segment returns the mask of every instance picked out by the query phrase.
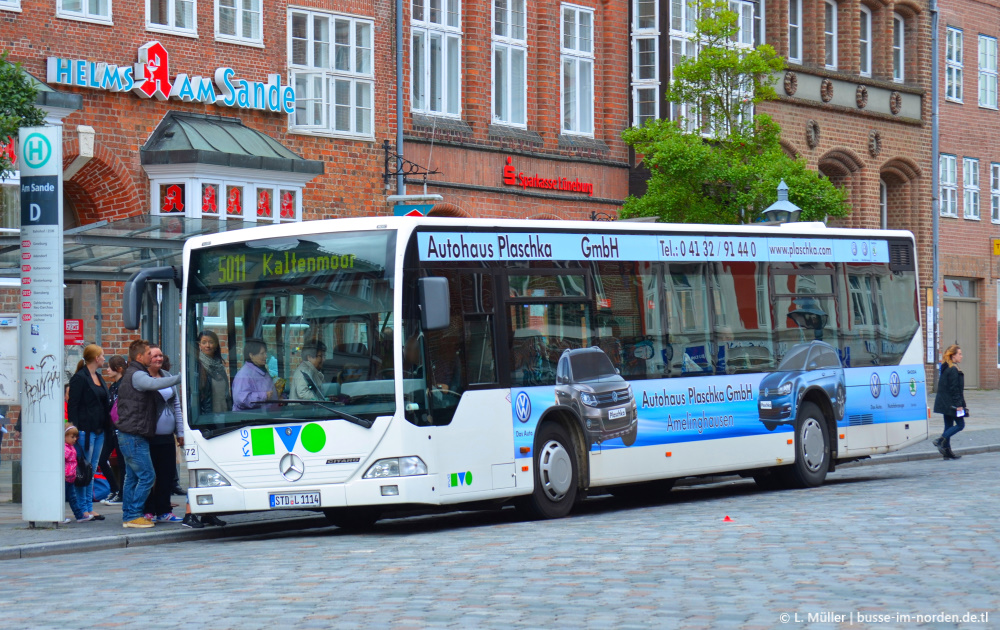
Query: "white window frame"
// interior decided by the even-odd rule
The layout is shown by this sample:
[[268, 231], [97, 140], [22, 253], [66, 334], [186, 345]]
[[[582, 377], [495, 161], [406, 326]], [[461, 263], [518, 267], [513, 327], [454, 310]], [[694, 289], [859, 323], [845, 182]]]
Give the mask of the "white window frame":
[[879, 192], [880, 224], [880, 229], [887, 229], [888, 221], [888, 187], [885, 181], [880, 178], [879, 181]]
[[979, 160], [975, 158], [963, 158], [963, 218], [971, 220], [980, 220], [980, 193]]
[[962, 103], [963, 99], [963, 73], [964, 35], [963, 30], [948, 26], [946, 30], [946, 53], [945, 58], [946, 87], [945, 100]]
[[[494, 124], [523, 128], [527, 129], [527, 63], [528, 51], [527, 28], [528, 0], [507, 0], [502, 23], [497, 20], [497, 2], [492, 2], [491, 28], [492, 38], [491, 65], [491, 117]], [[506, 71], [501, 79], [505, 89], [502, 115], [498, 115], [498, 71], [496, 62], [498, 53], [504, 56]], [[521, 11], [520, 33], [515, 32], [514, 17], [518, 7]], [[519, 66], [521, 81], [516, 78], [514, 58], [518, 52], [521, 57]], [[516, 120], [515, 109], [516, 105], [520, 105], [521, 120]], [[501, 24], [504, 26], [504, 33], [498, 35], [497, 31]]]
[[738, 20], [737, 22], [739, 30], [734, 43], [738, 46], [750, 48], [754, 46], [754, 39], [755, 2], [748, 0], [730, 0], [729, 4], [730, 10], [738, 14]]
[[258, 17], [257, 24], [258, 32], [256, 36], [247, 36], [243, 31], [243, 17], [247, 10], [244, 6], [244, 0], [233, 0], [235, 16], [234, 24], [236, 28], [237, 34], [229, 34], [221, 33], [220, 29], [221, 19], [220, 21], [221, 0], [214, 0], [214, 32], [215, 40], [231, 43], [259, 47], [263, 47], [263, 0], [256, 0]]
[[[275, 173], [271, 172], [261, 177], [270, 175], [272, 179], [241, 179], [239, 175], [224, 172], [229, 167], [219, 167], [214, 175], [201, 173], [196, 174], [189, 169], [176, 175], [158, 173], [150, 177], [150, 214], [156, 216], [184, 216], [188, 218], [225, 220], [234, 219], [265, 224], [297, 222], [302, 221], [302, 204], [303, 178], [299, 177], [299, 181], [283, 181], [274, 177]], [[160, 186], [164, 184], [183, 184], [185, 188], [183, 213], [162, 213], [161, 208]], [[213, 184], [219, 186], [219, 194], [217, 201], [219, 211], [218, 215], [202, 213], [202, 184]], [[271, 189], [277, 192], [272, 199], [272, 218], [258, 219], [256, 213], [257, 189]], [[237, 186], [243, 188], [242, 215], [227, 215], [226, 209], [227, 186]], [[296, 199], [293, 218], [287, 219], [280, 218], [280, 190], [294, 191]], [[209, 171], [216, 170], [208, 166]]]
[[[167, 4], [166, 14], [169, 24], [161, 24], [152, 22], [152, 11], [151, 4], [152, 0], [145, 0], [145, 30], [149, 32], [155, 32], [196, 38], [198, 35], [197, 27], [198, 15], [198, 4], [197, 0], [160, 0]], [[181, 2], [186, 3], [191, 5], [191, 13], [192, 23], [190, 27], [179, 27], [175, 25], [176, 13], [176, 4]]]
[[892, 51], [893, 81], [899, 83], [905, 82], [905, 35], [906, 21], [899, 13], [893, 13], [892, 18], [893, 22], [891, 47]]
[[64, 7], [64, 0], [57, 0], [56, 9], [56, 16], [60, 18], [68, 19], [104, 25], [113, 25], [113, 9], [112, 4], [113, 0], [106, 0], [107, 8], [107, 14], [93, 13], [89, 11], [89, 0], [80, 0], [81, 7], [80, 11], [69, 10]]
[[[802, 63], [802, 0], [789, 0], [788, 23], [788, 39], [789, 43], [788, 58], [788, 62], [798, 63]], [[793, 19], [793, 8], [796, 14], [794, 21]]]
[[872, 15], [871, 10], [867, 7], [861, 4], [859, 12], [859, 72], [861, 76], [872, 77]]
[[[653, 26], [642, 27], [639, 23], [639, 8], [640, 0], [633, 0], [632, 47], [632, 106], [633, 118], [631, 123], [635, 126], [639, 126], [649, 119], [658, 119], [660, 115], [660, 87], [659, 42], [660, 38], [659, 23], [659, 0], [641, 0], [647, 4], [651, 4], [653, 8]], [[652, 76], [640, 77], [640, 59], [639, 48], [640, 42], [652, 42], [652, 53], [653, 59]], [[639, 93], [648, 93], [650, 90], [653, 94], [653, 111], [650, 117], [640, 117], [640, 102]]]
[[[824, 31], [825, 57], [824, 62], [826, 68], [836, 70], [838, 66], [838, 4], [832, 0], [824, 0]], [[832, 25], [828, 19], [828, 8], [829, 10], [829, 16], [832, 20]]]
[[[296, 133], [367, 140], [374, 140], [375, 115], [374, 46], [375, 26], [372, 20], [347, 15], [307, 9], [289, 8], [287, 23], [287, 52], [289, 64], [289, 82], [296, 87], [296, 111], [300, 100], [320, 101], [323, 120], [318, 124], [300, 124], [296, 119], [296, 112], [289, 117], [289, 132]], [[335, 125], [336, 103], [335, 87], [339, 84], [349, 83], [348, 102], [350, 130], [337, 129]], [[336, 24], [339, 20], [349, 22], [348, 61], [349, 69], [336, 69]], [[295, 63], [294, 42], [293, 34], [294, 18], [296, 14], [306, 16], [305, 63]], [[326, 20], [328, 36], [325, 53], [326, 63], [316, 59], [315, 27], [317, 20]], [[357, 40], [358, 25], [367, 25], [369, 47], [359, 47]], [[358, 110], [368, 110], [368, 130], [358, 130]], [[368, 50], [367, 69], [359, 68], [359, 50]], [[368, 94], [367, 107], [357, 101], [363, 85]], [[303, 95], [297, 84], [299, 76], [307, 79], [307, 91]], [[317, 77], [322, 94], [316, 95]]]
[[991, 200], [991, 223], [1000, 223], [1000, 163], [990, 163], [990, 168], [991, 178], [990, 182]]
[[0, 0], [0, 11], [22, 12], [20, 0]]
[[[694, 39], [694, 24], [696, 9], [695, 3], [691, 0], [671, 0], [670, 27], [670, 50], [669, 54], [670, 76], [672, 81], [675, 67], [684, 57], [697, 57], [697, 45]], [[683, 117], [686, 121], [686, 131], [693, 132], [698, 128], [698, 122], [695, 118], [693, 104], [670, 102], [670, 119], [676, 122]]]
[[958, 218], [957, 203], [957, 159], [955, 155], [945, 154], [941, 154], [939, 161], [940, 211], [940, 216]]
[[[438, 9], [433, 8], [433, 0], [411, 0], [411, 34], [410, 43], [411, 65], [411, 112], [460, 119], [462, 114], [462, 49], [463, 41], [461, 0], [439, 0]], [[442, 43], [439, 76], [440, 80], [441, 108], [435, 110], [430, 102], [432, 73], [430, 41], [439, 37]], [[455, 50], [456, 62], [454, 85], [449, 85], [448, 57], [451, 50]], [[424, 44], [419, 65], [416, 61], [418, 36], [422, 36]], [[418, 86], [424, 86], [425, 94], [420, 96], [425, 102], [419, 103], [417, 94]], [[421, 72], [420, 82], [415, 79], [419, 68]], [[438, 21], [434, 20], [434, 10], [438, 10]], [[449, 24], [449, 19], [453, 14], [454, 18]]]
[[978, 67], [978, 103], [981, 108], [997, 109], [997, 38], [979, 34]]
[[[595, 128], [594, 104], [596, 96], [594, 90], [595, 83], [594, 74], [596, 65], [594, 52], [596, 37], [595, 12], [592, 8], [565, 3], [561, 3], [560, 8], [560, 121], [560, 134], [593, 137]], [[571, 124], [567, 126], [566, 113], [566, 101], [567, 89], [565, 71], [566, 64], [572, 64], [576, 78], [574, 111], [569, 113], [573, 116]], [[581, 15], [589, 15], [590, 27], [589, 51], [584, 49], [578, 45], [580, 38]], [[565, 18], [567, 11], [573, 12], [575, 32], [571, 35], [573, 46], [566, 47]], [[585, 95], [581, 95], [581, 69], [589, 66], [589, 98]]]

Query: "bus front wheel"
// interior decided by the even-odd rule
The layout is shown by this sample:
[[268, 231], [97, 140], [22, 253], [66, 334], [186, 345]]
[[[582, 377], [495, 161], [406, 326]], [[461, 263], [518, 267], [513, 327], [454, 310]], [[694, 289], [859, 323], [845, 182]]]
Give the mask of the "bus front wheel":
[[526, 497], [520, 504], [523, 510], [531, 519], [549, 519], [565, 517], [571, 511], [577, 495], [578, 479], [578, 464], [572, 439], [564, 427], [552, 422], [543, 425], [537, 436], [534, 457], [534, 486], [532, 494]]
[[800, 488], [815, 487], [822, 484], [829, 468], [830, 444], [826, 419], [819, 407], [810, 401], [802, 405], [795, 427], [795, 460], [789, 471], [789, 485]]

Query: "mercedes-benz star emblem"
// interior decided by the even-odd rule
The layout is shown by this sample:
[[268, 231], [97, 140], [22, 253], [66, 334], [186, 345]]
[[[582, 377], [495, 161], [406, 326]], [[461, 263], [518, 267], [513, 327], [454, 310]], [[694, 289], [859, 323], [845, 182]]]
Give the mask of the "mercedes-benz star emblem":
[[279, 471], [284, 478], [292, 483], [302, 478], [304, 471], [304, 463], [300, 457], [293, 453], [287, 453], [279, 460]]

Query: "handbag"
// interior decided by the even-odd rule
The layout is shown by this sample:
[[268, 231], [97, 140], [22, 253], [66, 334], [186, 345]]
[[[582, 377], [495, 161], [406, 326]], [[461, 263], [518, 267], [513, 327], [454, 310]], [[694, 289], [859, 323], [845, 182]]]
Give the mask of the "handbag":
[[[93, 469], [91, 465], [82, 454], [81, 450], [77, 449], [78, 458], [77, 459], [77, 463], [76, 476], [74, 480], [74, 486], [83, 488], [89, 486], [93, 479]], [[89, 444], [89, 434], [86, 438]]]

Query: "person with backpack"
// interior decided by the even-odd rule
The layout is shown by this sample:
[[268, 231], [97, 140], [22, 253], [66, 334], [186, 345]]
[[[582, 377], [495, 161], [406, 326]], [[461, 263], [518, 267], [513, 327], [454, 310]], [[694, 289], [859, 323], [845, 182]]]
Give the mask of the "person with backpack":
[[[66, 408], [69, 422], [79, 430], [79, 443], [82, 450], [83, 457], [92, 469], [96, 469], [99, 462], [106, 434], [111, 429], [110, 414], [111, 405], [107, 387], [101, 374], [105, 362], [103, 349], [94, 343], [84, 347], [83, 359], [79, 361], [76, 372], [69, 381], [69, 397]], [[93, 511], [93, 479], [86, 486], [74, 486], [77, 496], [77, 501], [85, 515], [95, 520], [104, 520], [103, 516]]]

